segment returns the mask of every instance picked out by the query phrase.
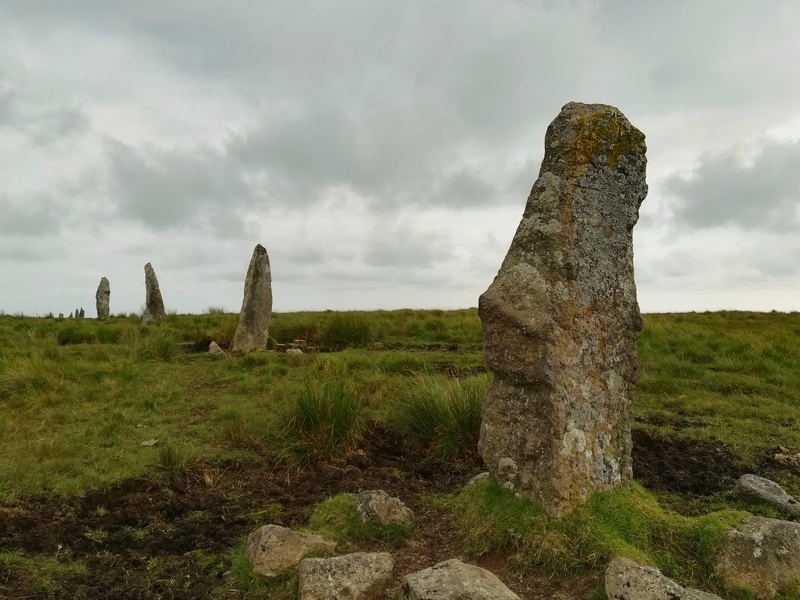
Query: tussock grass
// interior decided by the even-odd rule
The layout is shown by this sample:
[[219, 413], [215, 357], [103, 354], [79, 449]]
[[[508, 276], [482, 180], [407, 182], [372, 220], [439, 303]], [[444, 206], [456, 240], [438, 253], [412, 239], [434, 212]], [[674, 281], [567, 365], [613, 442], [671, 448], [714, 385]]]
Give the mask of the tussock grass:
[[413, 533], [413, 528], [406, 525], [394, 523], [390, 524], [383, 524], [372, 522], [366, 522], [360, 517], [355, 499], [349, 494], [339, 494], [317, 505], [311, 515], [307, 529], [337, 541], [344, 548], [348, 548], [351, 543], [361, 541], [373, 541], [388, 545], [398, 545]]
[[641, 563], [653, 565], [680, 582], [705, 589], [720, 590], [720, 583], [712, 573], [712, 557], [722, 541], [724, 531], [741, 524], [746, 516], [745, 512], [725, 510], [694, 518], [682, 516], [662, 508], [653, 496], [635, 482], [612, 491], [595, 494], [587, 503], [560, 520], [549, 518], [543, 510], [503, 489], [490, 478], [466, 487], [452, 503], [455, 522], [468, 552], [474, 556], [494, 551], [509, 552], [511, 565], [522, 573], [543, 570], [563, 576], [582, 573], [615, 557], [622, 556]]
[[365, 415], [364, 404], [347, 381], [341, 378], [334, 378], [327, 381], [308, 383], [295, 390], [285, 402], [277, 407], [277, 415], [269, 441], [279, 454], [291, 460], [304, 461], [310, 459], [323, 459], [330, 460], [339, 458], [355, 448], [361, 437]]
[[407, 396], [396, 403], [390, 417], [391, 424], [401, 435], [410, 437], [429, 447], [436, 456], [443, 459], [454, 459], [461, 455], [477, 451], [477, 443], [480, 430], [482, 405], [490, 377], [485, 375], [456, 380], [437, 375], [425, 375], [417, 377]]

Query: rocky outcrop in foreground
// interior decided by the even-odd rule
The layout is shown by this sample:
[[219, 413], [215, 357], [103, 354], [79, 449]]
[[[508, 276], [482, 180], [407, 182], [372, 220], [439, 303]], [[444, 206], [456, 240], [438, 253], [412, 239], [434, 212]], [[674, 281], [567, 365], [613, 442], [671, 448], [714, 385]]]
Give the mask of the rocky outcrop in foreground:
[[595, 490], [611, 488], [632, 478], [631, 399], [636, 379], [637, 363], [635, 344], [642, 325], [634, 283], [632, 233], [646, 190], [645, 136], [617, 109], [608, 105], [568, 103], [548, 128], [545, 140], [545, 156], [511, 246], [493, 283], [479, 300], [486, 363], [494, 376], [485, 398], [479, 450], [490, 471], [503, 486], [544, 507], [551, 516], [561, 516], [587, 499]]
[[605, 575], [605, 589], [608, 600], [721, 600], [719, 596], [691, 588], [685, 588], [665, 576], [655, 568], [640, 565], [626, 558], [616, 558], [608, 565]]

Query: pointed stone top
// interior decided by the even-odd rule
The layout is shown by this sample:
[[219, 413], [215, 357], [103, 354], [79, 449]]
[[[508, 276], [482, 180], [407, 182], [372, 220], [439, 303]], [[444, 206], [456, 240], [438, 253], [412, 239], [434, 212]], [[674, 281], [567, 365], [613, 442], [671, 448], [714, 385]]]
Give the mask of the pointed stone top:
[[259, 243], [259, 244], [256, 245], [254, 249], [254, 253], [262, 254], [266, 254], [266, 252], [267, 252], [265, 247]]
[[152, 266], [150, 262], [147, 262], [144, 268], [147, 270], [148, 269], [152, 269]]

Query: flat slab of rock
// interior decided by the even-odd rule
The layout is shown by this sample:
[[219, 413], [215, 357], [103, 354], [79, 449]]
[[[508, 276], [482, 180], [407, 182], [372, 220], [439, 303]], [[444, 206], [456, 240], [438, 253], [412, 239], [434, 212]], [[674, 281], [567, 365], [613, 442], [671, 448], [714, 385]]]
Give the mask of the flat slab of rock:
[[299, 600], [370, 600], [381, 597], [393, 578], [394, 563], [390, 553], [356, 553], [330, 558], [305, 558], [299, 565]]
[[800, 593], [800, 523], [754, 516], [749, 516], [740, 530], [732, 530], [725, 533], [725, 540], [716, 560], [715, 569], [728, 587], [747, 589], [755, 593], [755, 597], [760, 600], [773, 598], [782, 592], [790, 590]]
[[740, 477], [732, 491], [732, 495], [749, 500], [763, 502], [792, 516], [800, 516], [800, 503], [783, 489], [779, 484], [771, 480], [752, 474], [745, 474]]
[[685, 588], [665, 576], [658, 570], [654, 568], [640, 565], [626, 558], [616, 558], [610, 562], [605, 573], [605, 589], [608, 600], [721, 600], [719, 596], [692, 588]]
[[608, 105], [568, 103], [547, 129], [543, 162], [520, 223], [496, 278], [479, 300], [485, 362], [493, 374], [483, 406], [479, 450], [490, 472], [502, 486], [542, 506], [550, 515], [560, 517], [586, 500], [595, 491], [616, 486], [632, 478], [631, 405], [637, 370], [636, 341], [642, 326], [634, 278], [632, 231], [647, 192], [645, 138], [618, 109]]
[[464, 563], [457, 559], [451, 559], [404, 577], [402, 588], [405, 600], [520, 600], [519, 596], [509, 589], [492, 573], [482, 568]]
[[253, 568], [254, 573], [266, 576], [276, 576], [298, 566], [302, 560], [310, 554], [330, 554], [334, 551], [336, 543], [321, 536], [314, 534], [302, 532], [296, 532], [290, 529], [271, 524], [262, 527], [248, 535], [245, 554]]
[[397, 524], [409, 526], [413, 526], [413, 513], [400, 499], [391, 497], [384, 490], [370, 490], [354, 495], [358, 511], [363, 520], [384, 524]]

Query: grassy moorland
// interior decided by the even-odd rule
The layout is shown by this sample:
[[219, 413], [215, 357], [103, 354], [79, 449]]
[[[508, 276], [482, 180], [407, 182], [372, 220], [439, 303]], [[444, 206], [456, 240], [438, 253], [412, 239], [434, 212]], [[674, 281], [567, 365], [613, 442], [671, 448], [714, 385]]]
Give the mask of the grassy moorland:
[[[726, 493], [739, 474], [752, 471], [778, 480], [791, 494], [800, 495], [800, 468], [775, 457], [800, 453], [800, 314], [723, 313], [647, 315], [639, 343], [640, 375], [635, 401], [634, 453], [636, 484], [597, 498], [558, 524], [486, 482], [462, 491], [464, 481], [481, 470], [476, 451], [481, 401], [489, 379], [482, 360], [479, 322], [475, 310], [290, 313], [273, 315], [271, 344], [303, 339], [320, 351], [297, 356], [264, 351], [236, 358], [207, 355], [210, 340], [228, 347], [238, 316], [210, 308], [204, 315], [170, 315], [163, 325], [142, 328], [135, 316], [113, 317], [109, 322], [0, 315], [0, 597], [290, 598], [295, 581], [268, 582], [249, 573], [240, 546], [247, 532], [268, 521], [320, 530], [340, 541], [340, 550], [391, 547], [401, 564], [421, 568], [418, 546], [424, 544], [442, 560], [457, 555], [484, 560], [505, 579], [514, 575], [521, 596], [534, 599], [537, 585], [579, 598], [602, 594], [596, 575], [610, 556], [623, 555], [654, 564], [682, 581], [712, 589], [729, 598], [748, 597], [722, 588], [712, 575], [708, 557], [722, 530], [741, 520], [746, 507]], [[417, 530], [397, 535], [359, 529], [349, 518], [347, 497], [337, 494], [380, 486], [403, 497], [421, 517]]]

